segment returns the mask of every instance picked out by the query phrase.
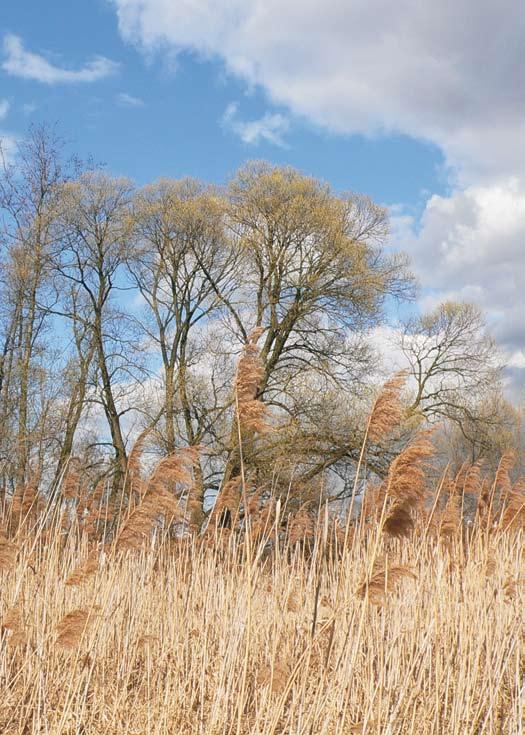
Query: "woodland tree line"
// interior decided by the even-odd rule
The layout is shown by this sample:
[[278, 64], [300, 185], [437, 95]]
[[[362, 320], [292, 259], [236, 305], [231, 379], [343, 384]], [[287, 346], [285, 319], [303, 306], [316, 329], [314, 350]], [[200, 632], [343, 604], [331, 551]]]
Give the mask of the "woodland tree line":
[[[0, 492], [4, 500], [33, 484], [46, 499], [60, 495], [73, 471], [100, 494], [126, 502], [136, 440], [156, 457], [190, 449], [193, 501], [202, 518], [218, 489], [245, 472], [260, 488], [300, 496], [322, 492], [341, 497], [351, 492], [366, 428], [366, 416], [382, 378], [383, 367], [371, 336], [376, 327], [387, 324], [394, 303], [414, 299], [416, 285], [406, 257], [389, 249], [387, 211], [362, 194], [337, 195], [325, 184], [291, 169], [250, 162], [222, 187], [191, 180], [161, 180], [140, 188], [91, 164], [65, 159], [62, 144], [49, 127], [30, 131], [11, 163], [4, 160], [0, 178], [1, 239], [0, 384]], [[409, 435], [426, 424], [440, 426], [437, 435], [449, 461], [491, 462], [519, 440], [519, 412], [503, 399], [501, 364], [479, 308], [469, 304], [444, 303], [428, 314], [410, 318], [399, 328], [396, 348], [403, 357], [405, 420], [395, 436], [368, 446], [363, 475], [380, 475]]]

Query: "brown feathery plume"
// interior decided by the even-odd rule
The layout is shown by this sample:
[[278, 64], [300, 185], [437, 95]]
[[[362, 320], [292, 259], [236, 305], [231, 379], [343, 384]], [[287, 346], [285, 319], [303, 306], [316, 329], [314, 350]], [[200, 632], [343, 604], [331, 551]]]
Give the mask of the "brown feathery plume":
[[498, 465], [490, 495], [489, 506], [492, 512], [495, 510], [495, 506], [498, 500], [500, 504], [504, 503], [508, 494], [512, 487], [510, 476], [510, 472], [516, 460], [516, 453], [512, 450], [507, 450], [502, 456]]
[[476, 519], [481, 527], [488, 529], [494, 525], [494, 521], [496, 514], [496, 508], [498, 497], [500, 507], [506, 504], [506, 498], [512, 487], [509, 473], [515, 461], [516, 456], [512, 449], [503, 453], [498, 466], [493, 483], [491, 485], [486, 481], [483, 482], [479, 497], [476, 515]]
[[2, 534], [0, 536], [0, 571], [8, 571], [14, 565], [18, 551], [18, 547], [11, 541]]
[[258, 511], [261, 506], [261, 499], [266, 489], [264, 485], [259, 488], [253, 491], [247, 495], [246, 502], [246, 515], [253, 515]]
[[481, 490], [481, 468], [478, 462], [469, 467], [464, 479], [463, 490], [464, 494], [473, 496], [474, 497], [479, 497]]
[[117, 538], [117, 548], [124, 550], [137, 549], [149, 538], [157, 518], [163, 516], [168, 525], [175, 519], [183, 521], [183, 510], [179, 503], [182, 490], [192, 483], [192, 470], [199, 448], [189, 447], [177, 451], [159, 461], [153, 471], [146, 485], [146, 489], [138, 505], [133, 509], [121, 528]]
[[151, 427], [146, 427], [139, 435], [135, 441], [129, 453], [127, 467], [128, 472], [131, 477], [140, 478], [142, 471], [142, 467], [141, 463], [145, 442], [151, 431]]
[[139, 496], [143, 495], [146, 489], [142, 476], [142, 464], [141, 464], [145, 443], [147, 438], [151, 432], [152, 427], [148, 427], [139, 434], [130, 451], [127, 463], [127, 476], [126, 480], [131, 490], [138, 494]]
[[488, 547], [485, 561], [483, 566], [485, 575], [486, 577], [490, 577], [494, 575], [497, 569], [497, 565], [495, 555], [495, 551], [493, 547]]
[[81, 478], [79, 472], [75, 467], [76, 463], [72, 458], [69, 469], [62, 482], [61, 489], [62, 497], [66, 499], [77, 499], [80, 493]]
[[65, 649], [72, 649], [76, 648], [97, 613], [98, 607], [94, 607], [92, 610], [76, 609], [65, 615], [59, 622], [56, 627], [57, 635], [56, 644]]
[[449, 540], [457, 534], [461, 526], [461, 509], [460, 498], [456, 492], [451, 492], [449, 496], [446, 504], [440, 519], [439, 530], [441, 536]]
[[178, 498], [164, 488], [160, 487], [153, 492], [149, 492], [132, 512], [121, 528], [117, 540], [117, 547], [121, 550], [129, 550], [138, 549], [149, 539], [157, 518], [163, 516], [169, 525], [175, 519], [182, 520], [182, 510], [178, 504]]
[[435, 449], [429, 438], [432, 433], [430, 429], [419, 433], [416, 437], [393, 461], [388, 471], [386, 492], [388, 498], [405, 503], [409, 507], [414, 509], [421, 505], [425, 497], [426, 491], [426, 483], [425, 470], [428, 464], [427, 460], [435, 453]]
[[484, 478], [481, 483], [476, 510], [476, 524], [483, 528], [488, 527], [491, 521], [490, 503], [491, 495], [491, 486], [488, 478]]
[[303, 541], [313, 539], [315, 532], [315, 522], [311, 515], [304, 506], [289, 518], [288, 524], [288, 537], [290, 545], [293, 546]]
[[458, 495], [462, 494], [465, 483], [470, 467], [469, 462], [463, 462], [460, 467], [456, 474], [452, 483], [452, 493]]
[[17, 526], [32, 514], [37, 513], [43, 504], [38, 488], [39, 478], [35, 475], [33, 475], [26, 484], [16, 488], [13, 494], [11, 511], [13, 520]]
[[516, 453], [512, 450], [508, 450], [502, 454], [495, 476], [494, 485], [495, 489], [500, 491], [501, 496], [504, 497], [507, 491], [511, 489], [511, 483], [509, 474], [516, 460]]
[[19, 607], [15, 606], [8, 609], [1, 622], [1, 628], [6, 634], [9, 645], [14, 646], [22, 645], [26, 643], [27, 637], [23, 624], [21, 611]]
[[287, 665], [276, 661], [272, 666], [266, 665], [259, 668], [256, 678], [256, 680], [258, 687], [262, 687], [269, 686], [272, 693], [277, 694], [284, 690], [289, 680], [290, 671]]
[[240, 475], [225, 483], [219, 492], [210, 517], [210, 525], [214, 525], [225, 513], [229, 512], [235, 518], [239, 508], [241, 497], [241, 489], [242, 481]]
[[409, 537], [414, 528], [414, 520], [411, 514], [409, 505], [404, 501], [395, 502], [390, 510], [384, 523], [382, 530], [390, 536], [396, 538]]
[[366, 722], [362, 721], [350, 726], [349, 732], [353, 735], [366, 735], [367, 732], [371, 732], [378, 727], [379, 722], [378, 720], [368, 719]]
[[254, 541], [258, 541], [262, 538], [268, 536], [272, 529], [275, 518], [275, 499], [271, 499], [253, 513], [253, 518], [251, 526], [251, 533]]
[[400, 371], [385, 383], [375, 401], [367, 423], [356, 468], [350, 506], [348, 513], [350, 518], [352, 517], [354, 502], [359, 482], [361, 466], [364, 460], [368, 439], [377, 442], [386, 437], [402, 420], [405, 414], [405, 410], [400, 399], [401, 391], [406, 383], [407, 371]]
[[380, 605], [384, 603], [387, 594], [393, 591], [396, 584], [405, 578], [417, 579], [417, 576], [411, 567], [404, 565], [394, 565], [394, 566], [382, 568], [372, 573], [370, 577], [362, 582], [356, 590], [356, 596], [362, 599], [368, 599], [373, 605]]
[[99, 567], [99, 556], [97, 550], [93, 550], [82, 564], [78, 565], [68, 577], [64, 583], [68, 586], [75, 586], [79, 585], [98, 571]]
[[521, 478], [507, 493], [501, 520], [501, 527], [504, 531], [525, 529], [525, 478]]
[[370, 415], [368, 429], [368, 436], [372, 442], [377, 442], [389, 434], [398, 425], [402, 422], [405, 414], [405, 410], [401, 402], [400, 397], [401, 392], [405, 385], [407, 377], [407, 371], [400, 371], [385, 383], [376, 399]]
[[174, 490], [178, 484], [187, 487], [191, 485], [193, 480], [192, 471], [194, 464], [198, 457], [199, 451], [199, 447], [185, 447], [177, 450], [171, 454], [161, 459], [157, 464], [147, 482], [147, 492], [154, 491], [160, 487], [168, 488]]
[[264, 403], [257, 398], [258, 389], [265, 372], [257, 345], [257, 341], [263, 330], [259, 328], [251, 334], [247, 343], [244, 347], [243, 353], [238, 362], [234, 386], [236, 401], [236, 411], [241, 431], [249, 433], [262, 433], [270, 430], [270, 425], [266, 422], [267, 408]]
[[510, 602], [514, 599], [517, 593], [519, 580], [514, 579], [512, 576], [507, 576], [505, 580], [502, 588], [505, 601]]

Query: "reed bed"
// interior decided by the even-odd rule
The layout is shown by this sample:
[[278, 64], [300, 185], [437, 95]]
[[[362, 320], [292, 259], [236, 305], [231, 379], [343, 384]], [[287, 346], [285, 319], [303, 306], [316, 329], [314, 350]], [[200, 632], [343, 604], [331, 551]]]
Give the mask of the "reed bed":
[[410, 538], [392, 537], [376, 525], [353, 524], [344, 532], [322, 514], [315, 521], [315, 533], [284, 541], [278, 537], [277, 522], [262, 540], [224, 530], [199, 536], [172, 539], [155, 535], [140, 549], [122, 551], [117, 544], [89, 544], [85, 535], [57, 529], [8, 541], [1, 570], [0, 731], [4, 735], [105, 735], [109, 734], [268, 735], [426, 734], [479, 735], [483, 733], [513, 735], [524, 732], [525, 602], [523, 530], [457, 527], [437, 537], [428, 526], [415, 529]]

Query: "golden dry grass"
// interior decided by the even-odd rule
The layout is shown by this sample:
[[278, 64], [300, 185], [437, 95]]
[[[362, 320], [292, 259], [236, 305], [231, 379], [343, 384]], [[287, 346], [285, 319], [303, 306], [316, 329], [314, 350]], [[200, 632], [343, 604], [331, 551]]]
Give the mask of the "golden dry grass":
[[4, 735], [202, 734], [305, 735], [382, 734], [518, 735], [524, 731], [524, 627], [525, 589], [523, 532], [475, 532], [468, 543], [455, 532], [438, 541], [422, 532], [409, 540], [399, 540], [362, 525], [350, 531], [345, 552], [335, 555], [324, 532], [318, 530], [314, 547], [306, 554], [299, 543], [264, 558], [263, 547], [249, 546], [227, 533], [223, 541], [164, 541], [143, 550], [122, 553], [106, 546], [97, 554], [72, 534], [20, 539], [17, 559], [1, 573], [0, 732]]

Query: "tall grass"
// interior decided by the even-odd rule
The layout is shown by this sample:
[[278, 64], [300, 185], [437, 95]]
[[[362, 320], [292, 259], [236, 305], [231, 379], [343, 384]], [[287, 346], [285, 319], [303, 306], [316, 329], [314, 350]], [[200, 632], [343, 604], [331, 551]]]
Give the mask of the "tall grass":
[[123, 549], [117, 532], [113, 544], [91, 544], [73, 528], [64, 533], [58, 523], [45, 530], [22, 530], [0, 547], [1, 568], [0, 730], [1, 734], [100, 735], [111, 733], [135, 735], [252, 733], [257, 735], [380, 733], [518, 734], [524, 732], [524, 630], [525, 592], [523, 530], [508, 523], [451, 524], [448, 503], [441, 509], [427, 509], [408, 537], [389, 534], [376, 516], [388, 517], [378, 506], [374, 521], [362, 518], [345, 532], [324, 513], [297, 518], [284, 538], [277, 512], [263, 533], [236, 533], [222, 528], [178, 539], [154, 536], [138, 548]]
[[[429, 431], [419, 432], [393, 461], [383, 483], [368, 487], [358, 518], [349, 512], [345, 523], [322, 502], [290, 505], [245, 481], [242, 452], [264, 423], [264, 407], [256, 400], [257, 356], [253, 341], [244, 356], [246, 380], [236, 379], [238, 455], [205, 527], [196, 523], [192, 468], [197, 458], [196, 449], [181, 450], [163, 459], [144, 478], [141, 463], [144, 433], [129, 456], [126, 503], [114, 501], [99, 483], [91, 492], [75, 467], [65, 476], [59, 501], [45, 502], [34, 483], [2, 503], [0, 543], [0, 735], [346, 735], [350, 733], [432, 735], [519, 735], [525, 731], [525, 483], [510, 481], [514, 455], [505, 453], [493, 478], [484, 477], [479, 465], [462, 467], [454, 477], [447, 471], [429, 485], [429, 461], [434, 452]], [[368, 441], [383, 438], [403, 416], [399, 401], [403, 375], [387, 383], [371, 412], [356, 473], [356, 485]], [[227, 510], [228, 528], [220, 522]]]

